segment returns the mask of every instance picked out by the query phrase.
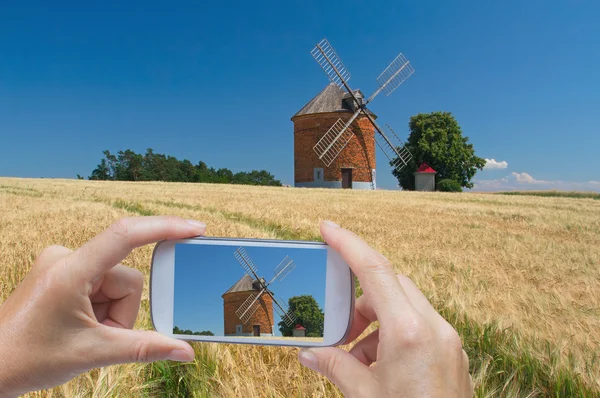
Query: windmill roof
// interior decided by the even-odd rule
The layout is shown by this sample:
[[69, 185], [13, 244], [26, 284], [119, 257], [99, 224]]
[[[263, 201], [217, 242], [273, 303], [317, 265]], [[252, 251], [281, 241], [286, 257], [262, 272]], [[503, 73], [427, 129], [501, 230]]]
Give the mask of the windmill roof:
[[[345, 99], [349, 98], [351, 96], [346, 91], [341, 89], [335, 83], [331, 83], [312, 99], [292, 117], [292, 121], [296, 117], [304, 115], [322, 113], [341, 112], [352, 112], [350, 105]], [[353, 90], [353, 93], [359, 97], [364, 97], [360, 90]], [[376, 117], [373, 113], [367, 110], [372, 116]]]
[[438, 173], [426, 163], [424, 163], [418, 168], [417, 172], [420, 173]]
[[254, 289], [253, 285], [256, 280], [251, 277], [247, 274], [246, 274], [224, 293], [225, 294], [237, 292], [251, 291], [257, 289]]

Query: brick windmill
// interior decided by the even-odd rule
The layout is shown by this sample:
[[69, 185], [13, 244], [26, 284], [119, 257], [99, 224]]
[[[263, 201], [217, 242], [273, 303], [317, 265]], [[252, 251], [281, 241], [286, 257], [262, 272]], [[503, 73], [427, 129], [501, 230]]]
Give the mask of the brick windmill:
[[352, 90], [348, 83], [350, 74], [325, 38], [310, 52], [328, 76], [331, 83], [291, 118], [294, 123], [295, 187], [314, 187], [372, 189], [376, 189], [376, 171], [375, 144], [377, 144], [388, 159], [392, 169], [400, 170], [413, 158], [408, 150], [390, 127], [386, 125], [389, 136], [385, 134], [374, 120], [378, 117], [365, 107], [382, 91], [387, 97], [401, 84], [413, 74], [414, 70], [403, 54], [399, 54], [377, 79], [379, 87], [367, 100], [360, 90]]
[[224, 304], [224, 336], [273, 336], [274, 321], [273, 309], [288, 326], [293, 325], [296, 320], [295, 315], [289, 311], [284, 301], [276, 299], [274, 293], [268, 288], [272, 283], [283, 280], [295, 267], [293, 260], [286, 256], [274, 270], [274, 276], [268, 283], [265, 278], [258, 276], [257, 268], [245, 250], [241, 247], [234, 252], [234, 256], [245, 271], [245, 275], [223, 294]]

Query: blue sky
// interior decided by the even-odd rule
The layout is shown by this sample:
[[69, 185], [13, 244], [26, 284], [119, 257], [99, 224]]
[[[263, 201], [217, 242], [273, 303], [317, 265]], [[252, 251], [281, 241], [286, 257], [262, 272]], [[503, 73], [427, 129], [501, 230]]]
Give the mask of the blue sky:
[[[182, 329], [187, 329], [195, 331], [210, 330], [216, 335], [223, 335], [223, 294], [246, 273], [232, 254], [240, 246], [177, 244], [175, 251], [175, 275], [174, 324]], [[303, 248], [298, 249], [250, 247], [241, 245], [257, 267], [259, 276], [269, 281], [275, 276], [273, 272], [286, 255], [293, 259], [296, 266], [284, 279], [273, 282], [270, 288], [277, 298], [281, 298], [286, 304], [290, 297], [306, 294], [312, 295], [323, 310], [325, 302], [326, 263], [327, 253], [325, 249]], [[276, 336], [281, 336], [277, 325], [281, 319], [274, 310]]]
[[[140, 152], [151, 146], [155, 151], [234, 170], [268, 169], [285, 183], [293, 184], [293, 125], [289, 118], [326, 85], [328, 79], [308, 53], [321, 38], [327, 37], [352, 74], [351, 85], [370, 94], [376, 87], [375, 78], [400, 51], [406, 55], [417, 72], [390, 97], [380, 96], [373, 101], [371, 109], [406, 139], [410, 115], [444, 109], [453, 113], [481, 157], [497, 161], [496, 167], [477, 174], [478, 188], [565, 186], [600, 190], [600, 136], [596, 119], [600, 111], [600, 80], [597, 71], [600, 60], [600, 2], [580, 0], [576, 1], [434, 2], [430, 1], [264, 2], [154, 2], [3, 2], [0, 6], [0, 176], [73, 178], [77, 173], [88, 176], [99, 161], [105, 148], [115, 152], [126, 147]], [[396, 186], [379, 153], [378, 186], [391, 189]]]

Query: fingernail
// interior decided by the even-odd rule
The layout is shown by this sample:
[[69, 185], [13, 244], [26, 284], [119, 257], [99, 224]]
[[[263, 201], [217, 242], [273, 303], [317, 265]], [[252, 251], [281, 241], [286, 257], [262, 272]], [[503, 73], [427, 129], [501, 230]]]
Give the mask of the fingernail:
[[329, 226], [329, 227], [336, 228], [340, 228], [340, 226], [332, 221], [327, 220], [326, 219], [323, 223]]
[[317, 359], [314, 353], [307, 349], [302, 349], [299, 353], [299, 360], [302, 365], [316, 371], [317, 369]]
[[204, 229], [206, 228], [206, 224], [195, 220], [186, 220], [187, 223], [192, 226], [198, 229]]
[[175, 361], [182, 362], [190, 362], [194, 360], [194, 355], [185, 350], [179, 349], [175, 349], [171, 351], [170, 351], [168, 355], [168, 359]]

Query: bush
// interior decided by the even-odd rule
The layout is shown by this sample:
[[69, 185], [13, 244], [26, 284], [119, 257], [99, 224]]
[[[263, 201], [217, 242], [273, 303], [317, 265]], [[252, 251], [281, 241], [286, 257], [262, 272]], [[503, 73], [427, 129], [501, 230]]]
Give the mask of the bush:
[[462, 192], [462, 188], [459, 182], [449, 179], [444, 179], [440, 181], [439, 182], [437, 188], [439, 191], [446, 192]]

